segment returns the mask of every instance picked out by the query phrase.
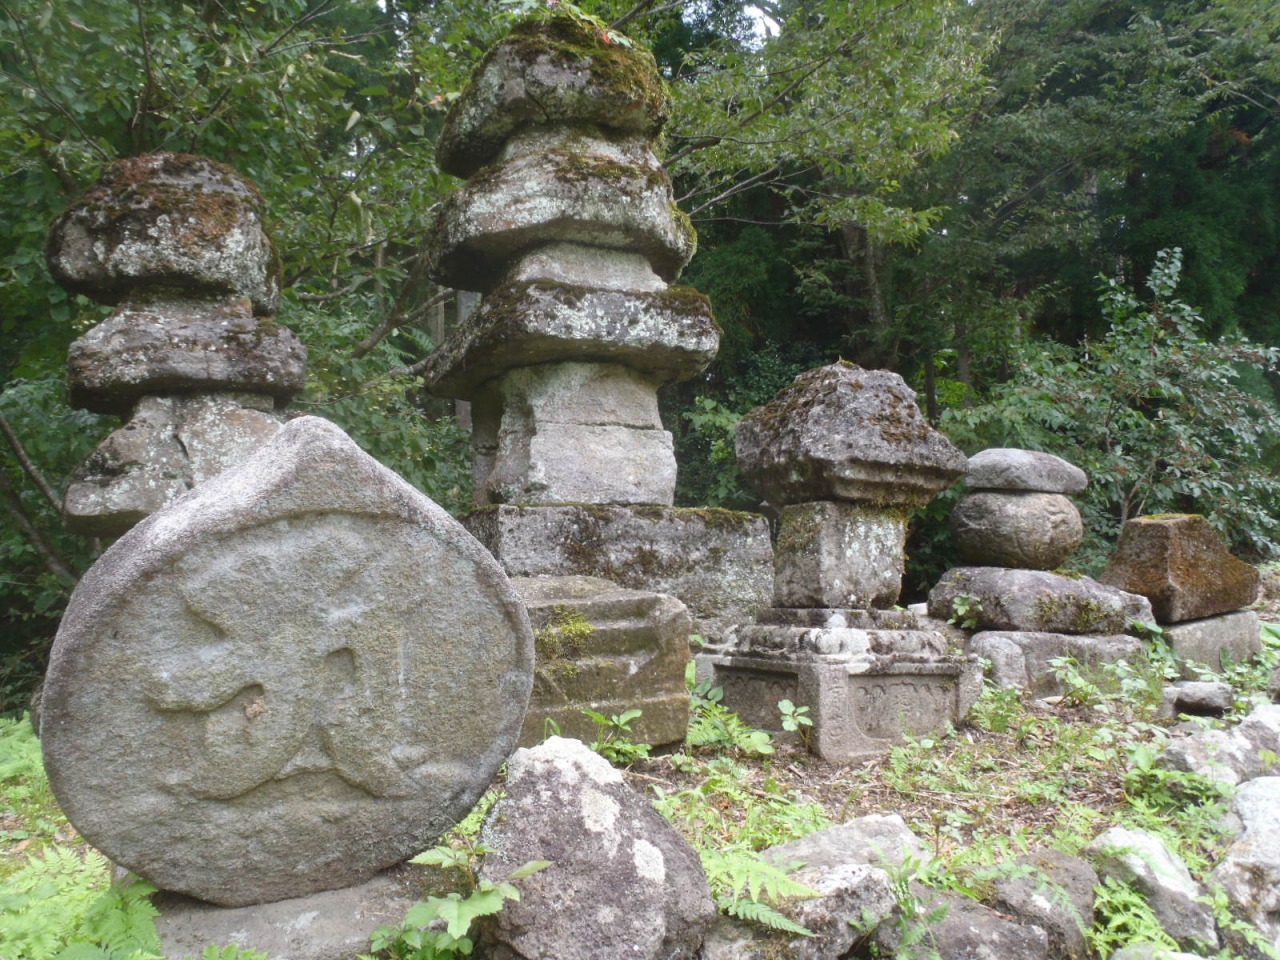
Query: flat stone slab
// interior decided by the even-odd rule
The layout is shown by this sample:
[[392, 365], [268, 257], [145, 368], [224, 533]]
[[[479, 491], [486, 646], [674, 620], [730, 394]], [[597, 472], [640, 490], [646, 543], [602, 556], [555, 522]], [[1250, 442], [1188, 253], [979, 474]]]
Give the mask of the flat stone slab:
[[965, 484], [971, 490], [1025, 491], [1070, 495], [1082, 493], [1089, 483], [1085, 472], [1062, 458], [1043, 452], [1011, 448], [988, 448], [969, 458]]
[[720, 332], [707, 297], [690, 289], [674, 287], [652, 293], [598, 289], [536, 280], [504, 285], [488, 296], [469, 320], [454, 331], [431, 358], [423, 377], [428, 388], [435, 396], [470, 399], [484, 383], [514, 368], [554, 362], [578, 361], [621, 364], [653, 376], [659, 383], [685, 380], [702, 371], [718, 351]]
[[493, 559], [443, 510], [363, 452], [337, 427], [317, 417], [294, 420], [259, 451], [132, 529], [106, 552], [77, 586], [54, 643], [43, 698], [42, 743], [51, 785], [71, 824], [107, 856], [164, 888], [229, 907], [269, 902], [356, 884], [427, 847], [470, 809], [515, 745], [532, 682], [533, 638], [523, 604]]
[[916, 395], [899, 376], [888, 371], [870, 370], [843, 361], [802, 373], [769, 403], [748, 413], [737, 425], [735, 448], [746, 485], [776, 506], [830, 500], [862, 502], [885, 507], [923, 506], [965, 472], [965, 455], [931, 427], [915, 403]]
[[[1196, 664], [1216, 672], [1233, 663], [1240, 663], [1262, 652], [1259, 619], [1253, 611], [1238, 612], [1175, 624], [1165, 627], [1164, 636], [1171, 649], [1178, 658], [1190, 664]], [[1189, 666], [1183, 669], [1190, 679], [1194, 679], [1195, 670]]]
[[998, 686], [1029, 691], [1035, 697], [1059, 696], [1064, 692], [1062, 683], [1055, 674], [1051, 661], [1059, 657], [1072, 657], [1086, 674], [1100, 673], [1100, 665], [1123, 659], [1135, 663], [1146, 658], [1146, 648], [1141, 640], [1128, 635], [1090, 636], [1037, 632], [985, 631], [972, 635], [967, 646], [967, 652], [991, 662], [991, 679]]
[[1061, 566], [1080, 544], [1085, 533], [1079, 510], [1061, 493], [983, 491], [964, 495], [950, 514], [949, 525], [953, 539], [963, 559], [973, 565], [1048, 570]]
[[1135, 518], [1125, 523], [1117, 547], [1099, 581], [1149, 598], [1158, 623], [1166, 624], [1206, 618], [1245, 607], [1257, 600], [1260, 576], [1256, 568], [1230, 554], [1215, 528], [1203, 516], [1187, 514]]
[[510, 137], [529, 127], [587, 124], [618, 134], [655, 139], [670, 114], [670, 99], [651, 53], [640, 47], [610, 42], [572, 17], [558, 16], [517, 23], [509, 36], [490, 49], [447, 116], [435, 155], [442, 171], [466, 178], [493, 160]]
[[463, 518], [464, 525], [496, 556], [510, 577], [577, 575], [602, 577], [630, 589], [647, 590], [676, 596], [688, 607], [695, 632], [709, 639], [722, 639], [732, 625], [750, 622], [757, 612], [767, 607], [771, 596], [773, 560], [767, 521], [760, 515], [713, 509], [568, 505], [529, 507], [504, 505], [477, 510]]
[[69, 404], [101, 414], [126, 415], [140, 396], [175, 392], [243, 392], [273, 396], [283, 405], [305, 387], [307, 351], [294, 332], [271, 319], [255, 316], [246, 297], [219, 301], [181, 300], [166, 298], [130, 303], [72, 343], [68, 350], [68, 375]]
[[68, 289], [112, 305], [133, 292], [149, 287], [249, 297], [257, 313], [272, 314], [280, 296], [279, 260], [263, 227], [263, 200], [256, 187], [229, 166], [202, 157], [170, 153], [154, 153], [120, 160], [110, 164], [97, 183], [53, 224], [45, 253], [53, 278]]
[[406, 865], [381, 873], [363, 884], [262, 905], [234, 908], [220, 907], [176, 894], [159, 894], [152, 900], [160, 912], [155, 921], [164, 954], [170, 960], [201, 956], [207, 946], [233, 946], [265, 952], [270, 960], [346, 960], [369, 951], [370, 934], [380, 926], [401, 924], [409, 908], [423, 898], [416, 869]]
[[446, 199], [431, 240], [435, 278], [444, 285], [486, 293], [497, 287], [515, 258], [536, 245], [557, 242], [572, 242], [643, 254], [659, 277], [670, 283], [693, 255], [697, 242], [692, 227], [675, 206], [669, 179], [652, 152], [638, 158], [604, 151], [608, 148], [593, 142], [593, 152], [559, 149], [535, 151], [485, 169]]
[[[535, 630], [537, 661], [533, 691], [520, 740], [522, 746], [534, 746], [547, 736], [547, 718], [553, 720], [562, 735], [586, 741], [594, 740], [597, 726], [582, 713], [587, 708], [607, 716], [638, 708], [643, 714], [632, 723], [634, 741], [656, 745], [682, 742], [687, 732], [690, 695], [685, 680], [691, 622], [685, 605], [672, 596], [623, 588], [599, 577], [520, 577], [511, 581], [524, 602]], [[590, 625], [589, 634], [574, 628], [574, 623]]]
[[970, 599], [966, 619], [974, 620], [974, 629], [1087, 635], [1124, 633], [1131, 621], [1152, 622], [1151, 608], [1145, 598], [1104, 585], [1087, 577], [1071, 578], [1047, 572], [993, 567], [958, 567], [948, 571], [930, 593], [928, 601], [929, 615], [946, 621], [954, 615], [956, 598], [963, 596]]

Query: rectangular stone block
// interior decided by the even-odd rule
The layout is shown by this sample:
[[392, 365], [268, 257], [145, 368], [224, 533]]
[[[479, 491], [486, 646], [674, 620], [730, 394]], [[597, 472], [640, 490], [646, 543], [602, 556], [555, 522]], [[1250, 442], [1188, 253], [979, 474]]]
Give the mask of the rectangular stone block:
[[536, 657], [534, 686], [520, 741], [525, 746], [540, 743], [548, 734], [547, 718], [554, 721], [562, 735], [588, 741], [595, 739], [596, 725], [582, 713], [586, 708], [609, 716], [634, 708], [643, 713], [632, 725], [634, 741], [655, 744], [682, 742], [687, 731], [689, 696], [685, 681], [691, 624], [686, 607], [674, 597], [651, 592], [626, 589], [601, 578], [570, 576], [517, 578], [512, 582], [528, 610], [535, 634]]
[[858, 608], [891, 607], [896, 603], [900, 592], [904, 559], [905, 513], [900, 510], [888, 511], [860, 504], [828, 501], [789, 505], [783, 508], [775, 558], [774, 607]]
[[1175, 624], [1164, 628], [1165, 637], [1176, 656], [1188, 664], [1183, 670], [1185, 678], [1194, 679], [1199, 675], [1189, 664], [1195, 664], [1216, 672], [1222, 669], [1227, 662], [1238, 663], [1262, 652], [1258, 615], [1251, 610], [1238, 612]]
[[695, 632], [713, 641], [724, 639], [731, 626], [748, 622], [768, 605], [772, 584], [772, 549], [766, 520], [759, 515], [714, 509], [566, 504], [547, 506], [500, 505], [480, 509], [463, 518], [463, 525], [490, 550], [510, 577], [579, 575], [602, 577], [629, 588], [650, 590], [675, 596], [688, 606]]

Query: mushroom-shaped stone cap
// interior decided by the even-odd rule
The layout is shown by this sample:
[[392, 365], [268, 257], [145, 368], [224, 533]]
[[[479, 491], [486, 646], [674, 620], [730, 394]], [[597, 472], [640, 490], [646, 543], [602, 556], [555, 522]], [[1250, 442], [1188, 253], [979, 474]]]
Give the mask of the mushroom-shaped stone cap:
[[189, 291], [249, 297], [259, 315], [273, 312], [279, 297], [279, 266], [272, 244], [263, 227], [263, 201], [255, 186], [226, 165], [205, 158], [181, 154], [155, 153], [111, 163], [99, 181], [52, 225], [45, 253], [54, 278], [68, 289], [107, 304], [116, 304], [132, 290], [170, 287]]
[[965, 472], [966, 456], [929, 425], [916, 404], [914, 393], [896, 373], [867, 369], [842, 361], [802, 373], [770, 403], [751, 412], [737, 426], [736, 443], [738, 462], [748, 485], [776, 506], [820, 500], [846, 500], [888, 506], [915, 506], [925, 504]]
[[1058, 456], [1043, 452], [1011, 448], [988, 448], [969, 458], [966, 480], [967, 486], [973, 490], [1012, 490], [1071, 495], [1083, 492], [1089, 481], [1084, 471]]
[[589, 124], [620, 134], [656, 137], [670, 114], [670, 99], [650, 52], [612, 40], [601, 31], [567, 15], [522, 22], [484, 57], [463, 93], [451, 109], [437, 147], [437, 163], [443, 171], [466, 178], [495, 159], [505, 142], [515, 133], [532, 126]]

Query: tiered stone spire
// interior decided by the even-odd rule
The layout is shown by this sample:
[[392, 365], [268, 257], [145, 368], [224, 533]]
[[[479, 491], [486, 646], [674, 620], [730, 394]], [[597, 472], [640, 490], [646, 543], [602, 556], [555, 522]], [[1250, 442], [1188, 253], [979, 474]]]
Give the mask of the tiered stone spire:
[[671, 435], [662, 428], [656, 399], [659, 385], [697, 375], [715, 355], [720, 335], [706, 298], [692, 290], [668, 287], [695, 250], [694, 230], [673, 203], [670, 182], [654, 150], [670, 104], [651, 53], [607, 39], [568, 16], [525, 22], [488, 54], [449, 116], [437, 153], [441, 169], [469, 179], [442, 211], [434, 239], [437, 278], [446, 285], [487, 294], [479, 310], [434, 356], [425, 376], [432, 393], [473, 401], [476, 503], [672, 504], [676, 477]]
[[79, 534], [115, 536], [272, 438], [281, 425], [273, 410], [286, 404], [304, 386], [307, 352], [292, 332], [271, 319], [279, 298], [279, 263], [263, 224], [263, 201], [255, 186], [226, 165], [195, 156], [160, 153], [115, 162], [92, 189], [54, 223], [46, 251], [51, 273], [69, 290], [117, 307], [110, 317], [71, 345], [68, 362], [69, 400], [74, 407], [127, 417], [126, 425], [109, 436], [79, 470], [65, 498], [64, 513], [68, 529]]

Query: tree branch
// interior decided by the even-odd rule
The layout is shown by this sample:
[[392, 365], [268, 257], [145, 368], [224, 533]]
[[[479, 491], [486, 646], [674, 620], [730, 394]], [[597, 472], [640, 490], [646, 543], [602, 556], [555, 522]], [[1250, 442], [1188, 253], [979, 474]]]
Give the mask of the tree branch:
[[45, 497], [56, 510], [61, 512], [61, 499], [26, 452], [19, 438], [6, 418], [0, 412], [0, 431], [5, 437], [23, 471], [35, 484]]
[[455, 290], [446, 288], [432, 297], [425, 303], [406, 313], [396, 310], [392, 311], [364, 340], [353, 349], [352, 356], [358, 360], [370, 352], [395, 329], [412, 323], [421, 318], [429, 309], [442, 303], [454, 296]]
[[27, 538], [44, 562], [47, 569], [57, 577], [70, 585], [75, 585], [78, 581], [79, 577], [61, 557], [36, 526], [24, 509], [5, 472], [0, 469], [0, 494], [5, 501], [8, 510], [20, 530]]

